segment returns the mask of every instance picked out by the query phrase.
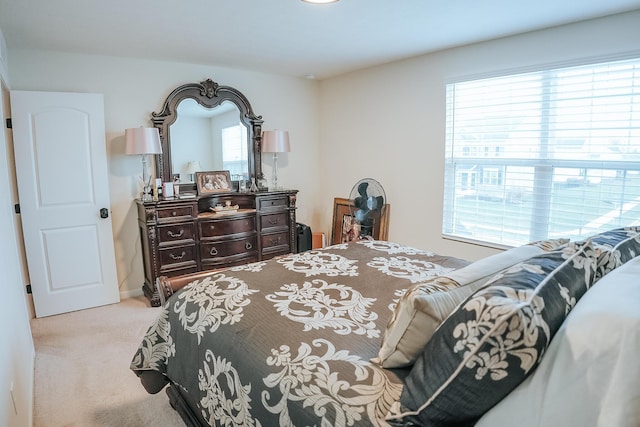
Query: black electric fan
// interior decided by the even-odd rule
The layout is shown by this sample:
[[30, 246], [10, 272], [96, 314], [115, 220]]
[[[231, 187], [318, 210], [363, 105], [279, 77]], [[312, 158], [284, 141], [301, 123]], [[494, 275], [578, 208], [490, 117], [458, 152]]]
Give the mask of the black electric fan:
[[373, 237], [374, 228], [380, 219], [382, 210], [385, 204], [386, 198], [385, 192], [381, 184], [377, 181], [371, 178], [364, 178], [357, 182], [352, 189], [349, 199], [350, 201], [350, 211], [355, 223], [359, 225], [359, 238], [365, 238], [369, 236]]

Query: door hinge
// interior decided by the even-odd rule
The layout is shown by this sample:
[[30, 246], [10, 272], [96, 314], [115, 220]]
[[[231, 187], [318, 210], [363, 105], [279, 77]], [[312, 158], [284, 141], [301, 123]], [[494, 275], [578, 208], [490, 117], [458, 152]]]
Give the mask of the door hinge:
[[12, 129], [12, 120], [11, 118], [7, 118], [6, 121], [6, 126], [8, 129]]
[[20, 204], [15, 204], [14, 206], [14, 210], [16, 214], [20, 214], [21, 213], [20, 208]]
[[32, 288], [30, 284], [27, 284], [26, 286], [26, 290], [27, 294], [32, 294]]

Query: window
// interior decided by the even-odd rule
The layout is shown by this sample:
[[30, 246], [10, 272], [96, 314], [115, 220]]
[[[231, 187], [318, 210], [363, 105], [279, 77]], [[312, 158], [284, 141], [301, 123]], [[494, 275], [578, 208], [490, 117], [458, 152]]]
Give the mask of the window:
[[248, 167], [248, 155], [247, 134], [245, 126], [240, 124], [224, 128], [220, 131], [222, 136], [223, 170], [229, 170], [232, 179], [248, 179], [247, 175]]
[[514, 246], [540, 239], [559, 237], [583, 238], [594, 233], [617, 227], [640, 224], [640, 59], [636, 59], [532, 72], [486, 79], [447, 84], [447, 109], [443, 233], [447, 237], [475, 240], [503, 246]]

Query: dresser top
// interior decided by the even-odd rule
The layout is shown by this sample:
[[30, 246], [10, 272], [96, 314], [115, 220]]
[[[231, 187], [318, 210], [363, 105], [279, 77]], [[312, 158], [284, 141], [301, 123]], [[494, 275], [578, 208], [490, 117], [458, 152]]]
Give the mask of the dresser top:
[[279, 190], [254, 192], [239, 192], [235, 191], [229, 192], [223, 192], [192, 197], [186, 197], [182, 196], [166, 198], [161, 197], [156, 201], [143, 201], [139, 198], [135, 199], [136, 203], [145, 206], [158, 206], [165, 205], [196, 203], [202, 200], [212, 200], [219, 199], [223, 200], [228, 199], [253, 199], [263, 197], [297, 194], [299, 190], [291, 189], [283, 189]]

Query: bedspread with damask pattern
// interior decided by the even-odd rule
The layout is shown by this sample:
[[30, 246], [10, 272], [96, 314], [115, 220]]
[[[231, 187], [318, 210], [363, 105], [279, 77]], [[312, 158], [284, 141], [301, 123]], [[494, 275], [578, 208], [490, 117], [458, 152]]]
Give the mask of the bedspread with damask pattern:
[[[383, 241], [362, 240], [228, 269], [194, 281], [174, 294], [166, 303], [157, 319], [145, 335], [131, 363], [131, 370], [148, 380], [142, 381], [148, 392], [156, 393], [169, 383], [176, 385], [194, 413], [204, 425], [221, 426], [385, 426], [384, 417], [391, 404], [401, 394], [401, 372], [381, 368], [369, 360], [378, 354], [382, 335], [396, 303], [408, 287], [467, 265], [466, 261]], [[155, 381], [148, 381], [149, 376], [156, 377]]]

